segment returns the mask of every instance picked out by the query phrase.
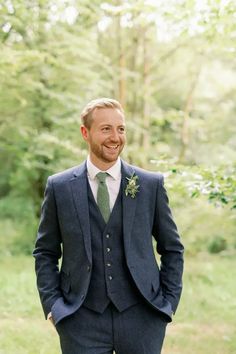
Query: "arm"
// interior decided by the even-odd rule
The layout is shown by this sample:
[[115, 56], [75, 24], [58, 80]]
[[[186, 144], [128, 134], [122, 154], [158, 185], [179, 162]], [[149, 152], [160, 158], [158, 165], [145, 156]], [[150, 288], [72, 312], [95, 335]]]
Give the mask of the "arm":
[[162, 175], [159, 175], [156, 203], [155, 221], [153, 231], [153, 235], [157, 242], [157, 252], [161, 255], [160, 280], [164, 297], [171, 303], [173, 312], [175, 312], [179, 301], [182, 289], [183, 258], [183, 254], [184, 248], [181, 242], [176, 225], [173, 219], [169, 205], [168, 197], [164, 185], [164, 179]]
[[41, 301], [46, 319], [50, 311], [52, 306], [57, 299], [61, 297], [59, 273], [58, 261], [61, 256], [61, 237], [57, 214], [57, 211], [52, 182], [50, 176], [46, 186], [44, 200], [42, 206], [41, 215], [35, 247], [33, 254], [35, 258], [35, 266], [37, 281], [37, 285]]

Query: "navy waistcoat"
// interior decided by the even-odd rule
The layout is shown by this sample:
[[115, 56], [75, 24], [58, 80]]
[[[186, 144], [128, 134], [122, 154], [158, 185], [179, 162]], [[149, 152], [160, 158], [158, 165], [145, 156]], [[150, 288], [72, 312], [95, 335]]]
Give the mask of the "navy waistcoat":
[[106, 224], [94, 199], [94, 198], [88, 182], [89, 213], [90, 219], [91, 236], [92, 256], [93, 264], [90, 284], [87, 295], [83, 304], [86, 307], [102, 314], [110, 302], [114, 304], [118, 311], [123, 311], [129, 307], [140, 301], [141, 296], [131, 276], [125, 260], [123, 236], [122, 207], [122, 197], [120, 189], [117, 199], [107, 224]]

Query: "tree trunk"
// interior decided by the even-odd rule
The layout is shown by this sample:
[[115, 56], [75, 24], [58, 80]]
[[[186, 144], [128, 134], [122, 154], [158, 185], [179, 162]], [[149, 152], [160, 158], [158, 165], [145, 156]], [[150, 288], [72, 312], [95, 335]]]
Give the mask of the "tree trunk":
[[[126, 79], [125, 75], [126, 61], [122, 38], [121, 18], [120, 14], [117, 14], [116, 19], [117, 42], [117, 48], [118, 68], [118, 99], [122, 106], [123, 107], [125, 108], [126, 98]], [[118, 0], [117, 2], [117, 6], [121, 5], [119, 0]]]
[[142, 134], [142, 139], [141, 143], [143, 148], [147, 151], [149, 150], [150, 144], [150, 136], [149, 132], [150, 128], [150, 106], [149, 102], [150, 84], [150, 63], [148, 42], [147, 35], [147, 28], [145, 28], [143, 34], [143, 123], [142, 125], [144, 130]]
[[189, 123], [190, 115], [192, 111], [193, 105], [193, 100], [194, 94], [198, 81], [200, 73], [200, 67], [196, 74], [190, 87], [187, 97], [183, 112], [184, 112], [183, 122], [181, 132], [181, 147], [178, 160], [180, 163], [184, 162], [185, 158], [186, 158], [186, 154], [189, 144], [190, 140]]

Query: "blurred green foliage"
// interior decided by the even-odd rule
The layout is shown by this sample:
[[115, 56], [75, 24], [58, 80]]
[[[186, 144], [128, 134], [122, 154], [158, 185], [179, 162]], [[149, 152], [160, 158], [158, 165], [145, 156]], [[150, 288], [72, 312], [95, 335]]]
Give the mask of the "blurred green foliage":
[[86, 146], [80, 135], [80, 111], [88, 101], [100, 96], [110, 96], [120, 100], [125, 109], [127, 121], [128, 146], [122, 155], [126, 160], [139, 166], [164, 172], [174, 211], [189, 252], [194, 253], [204, 250], [216, 252], [235, 249], [236, 161], [235, 155], [236, 141], [236, 104], [235, 100], [236, 84], [235, 34], [236, 30], [235, 1], [152, 1], [118, 0], [107, 3], [102, 1], [72, 0], [58, 2], [54, 0], [26, 1], [8, 0], [0, 4], [0, 80], [0, 154], [1, 164], [0, 187], [0, 201], [1, 253], [30, 253], [33, 246], [43, 193], [47, 176], [83, 161], [87, 155]]
[[208, 245], [208, 249], [210, 253], [218, 253], [227, 249], [227, 242], [225, 238], [221, 236], [217, 236], [211, 240]]

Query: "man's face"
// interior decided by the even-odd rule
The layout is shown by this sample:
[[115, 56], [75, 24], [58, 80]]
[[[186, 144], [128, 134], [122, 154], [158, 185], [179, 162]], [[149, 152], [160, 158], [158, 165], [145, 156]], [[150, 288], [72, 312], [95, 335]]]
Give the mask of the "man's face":
[[118, 157], [123, 149], [126, 141], [125, 126], [125, 122], [124, 115], [118, 109], [108, 108], [100, 108], [93, 111], [92, 117], [93, 117], [90, 129], [88, 129], [84, 126], [81, 127], [81, 131], [84, 139], [88, 142], [89, 148], [90, 158], [92, 162], [96, 166], [102, 170], [105, 170], [109, 168], [116, 162]]

